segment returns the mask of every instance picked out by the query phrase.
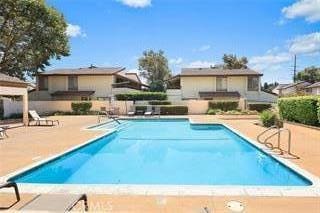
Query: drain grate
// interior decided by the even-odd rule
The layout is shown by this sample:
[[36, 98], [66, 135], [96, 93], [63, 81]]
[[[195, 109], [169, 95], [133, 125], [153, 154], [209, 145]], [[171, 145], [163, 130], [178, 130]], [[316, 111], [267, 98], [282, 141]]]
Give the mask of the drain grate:
[[242, 203], [238, 201], [230, 201], [227, 203], [227, 207], [230, 211], [231, 209], [231, 212], [236, 212], [234, 213], [238, 212], [242, 212], [244, 211], [244, 207]]

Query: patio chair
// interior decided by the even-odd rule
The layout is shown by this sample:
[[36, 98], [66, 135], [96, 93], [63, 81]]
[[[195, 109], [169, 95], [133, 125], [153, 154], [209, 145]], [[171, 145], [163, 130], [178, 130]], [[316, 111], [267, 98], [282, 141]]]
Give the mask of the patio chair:
[[155, 111], [154, 109], [153, 115], [158, 115], [160, 118], [161, 112], [161, 108], [159, 106], [155, 106]]
[[100, 111], [98, 113], [98, 123], [100, 123], [103, 117], [104, 119], [104, 117], [108, 118], [108, 113], [106, 109], [106, 107], [100, 107]]
[[7, 127], [0, 127], [0, 137], [2, 138], [7, 137], [8, 138], [9, 137], [6, 131], [7, 129]]
[[[41, 125], [41, 121], [46, 123], [47, 126], [50, 122], [52, 127], [53, 126], [55, 122], [56, 123], [59, 125], [59, 120], [53, 120], [45, 118], [41, 118], [35, 110], [30, 110], [29, 113], [34, 121], [36, 121], [36, 125], [40, 126]], [[30, 126], [30, 122], [29, 120], [29, 124]]]
[[146, 110], [144, 114], [146, 116], [151, 116], [153, 113], [152, 106], [150, 105], [148, 105]]
[[80, 201], [84, 201], [85, 211], [89, 211], [88, 210], [87, 196], [84, 194], [40, 194], [20, 208], [19, 210], [25, 211], [36, 212], [34, 211], [49, 212], [64, 212], [69, 211]]
[[131, 105], [133, 106], [130, 106], [130, 109], [128, 113], [126, 114], [129, 116], [134, 116], [136, 114], [135, 110], [135, 106]]

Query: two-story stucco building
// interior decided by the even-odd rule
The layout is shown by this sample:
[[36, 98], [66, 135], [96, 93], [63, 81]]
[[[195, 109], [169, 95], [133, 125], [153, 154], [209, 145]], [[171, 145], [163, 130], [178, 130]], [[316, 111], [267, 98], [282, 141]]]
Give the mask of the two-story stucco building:
[[88, 68], [68, 69], [58, 69], [46, 72], [39, 73], [36, 77], [37, 85], [36, 90], [29, 94], [29, 99], [32, 100], [105, 100], [110, 98], [116, 94], [125, 92], [141, 90], [148, 85], [143, 84], [136, 73], [129, 73], [125, 71], [125, 68], [121, 67], [100, 68], [92, 66]]
[[[261, 86], [261, 73], [248, 69], [234, 69], [212, 68], [183, 68], [180, 75], [176, 76], [171, 80], [175, 82], [170, 84], [175, 86], [175, 97], [179, 94], [182, 100], [194, 99], [207, 100], [229, 100], [242, 98], [249, 102], [275, 102], [277, 97], [274, 95], [261, 91], [260, 84]], [[169, 89], [167, 93], [173, 94], [174, 92]]]

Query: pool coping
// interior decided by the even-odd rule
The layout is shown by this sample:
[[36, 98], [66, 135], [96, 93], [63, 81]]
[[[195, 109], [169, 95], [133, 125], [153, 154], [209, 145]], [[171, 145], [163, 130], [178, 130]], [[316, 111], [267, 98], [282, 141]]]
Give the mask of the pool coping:
[[[124, 195], [152, 195], [175, 196], [281, 196], [312, 197], [320, 197], [320, 179], [316, 176], [303, 169], [294, 163], [286, 159], [281, 158], [272, 151], [265, 147], [261, 144], [249, 138], [237, 130], [222, 122], [196, 122], [187, 117], [153, 118], [148, 118], [138, 117], [131, 120], [142, 119], [160, 119], [164, 120], [173, 119], [182, 119], [189, 120], [190, 124], [197, 124], [208, 125], [219, 124], [224, 126], [246, 140], [255, 147], [291, 169], [299, 175], [313, 183], [309, 186], [278, 186], [224, 185], [158, 185], [154, 184], [150, 185], [130, 184], [40, 184], [18, 183], [19, 188], [22, 193], [65, 193], [76, 194], [80, 193], [95, 194]], [[68, 153], [75, 151], [115, 132], [115, 128], [111, 130], [95, 137], [85, 142], [70, 148], [60, 153], [34, 163], [0, 178], [0, 181], [6, 181], [29, 170], [36, 168], [59, 158]], [[85, 127], [87, 131], [91, 128], [97, 124]], [[101, 125], [102, 125], [111, 121], [109, 121], [97, 125]], [[126, 117], [125, 117], [121, 119], [131, 119]], [[98, 131], [102, 130], [94, 130]]]

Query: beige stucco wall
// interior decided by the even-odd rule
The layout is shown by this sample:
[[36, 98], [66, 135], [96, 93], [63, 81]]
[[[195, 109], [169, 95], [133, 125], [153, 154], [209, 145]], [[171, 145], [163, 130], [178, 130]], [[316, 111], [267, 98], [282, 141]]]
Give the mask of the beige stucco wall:
[[199, 91], [215, 91], [216, 87], [216, 78], [214, 77], [181, 77], [181, 86], [182, 98], [185, 99], [195, 99], [199, 97]]
[[[77, 101], [29, 101], [29, 109], [31, 110], [35, 110], [40, 114], [59, 111], [72, 111], [71, 107], [71, 103]], [[116, 101], [111, 104], [110, 102], [106, 101], [89, 101], [93, 104], [91, 110], [95, 111], [99, 111], [101, 107], [105, 107], [109, 109], [113, 107], [119, 107], [120, 111], [121, 114], [125, 114], [129, 110], [131, 105], [133, 105], [133, 101]], [[13, 113], [21, 113], [23, 110], [23, 102], [21, 101], [13, 101], [8, 99], [4, 101], [4, 107], [5, 111], [4, 112], [5, 116], [8, 116]]]
[[247, 90], [247, 77], [228, 77], [227, 80], [227, 87], [229, 92], [239, 91], [238, 92], [242, 95], [240, 96], [244, 96]]
[[[199, 92], [202, 91], [202, 92], [209, 91], [216, 91], [216, 79], [217, 78], [208, 76], [209, 77], [183, 77], [182, 75], [181, 80], [181, 84], [182, 98], [185, 99], [195, 99], [199, 98]], [[227, 91], [232, 92], [237, 91], [240, 93], [242, 97], [246, 98], [248, 96], [258, 96], [260, 92], [261, 91], [247, 91], [247, 77], [245, 76], [235, 76], [233, 77], [227, 77]]]
[[67, 90], [68, 87], [66, 86], [68, 85], [67, 78], [69, 77], [65, 76], [49, 76], [48, 79], [48, 89], [49, 93], [52, 93], [58, 91], [63, 91]]
[[114, 77], [112, 76], [79, 76], [78, 79], [78, 90], [90, 90], [95, 91], [94, 97], [107, 97], [111, 94], [112, 86], [114, 79]]
[[317, 88], [312, 88], [312, 92], [310, 92], [314, 95], [320, 95], [320, 87], [315, 87]]

